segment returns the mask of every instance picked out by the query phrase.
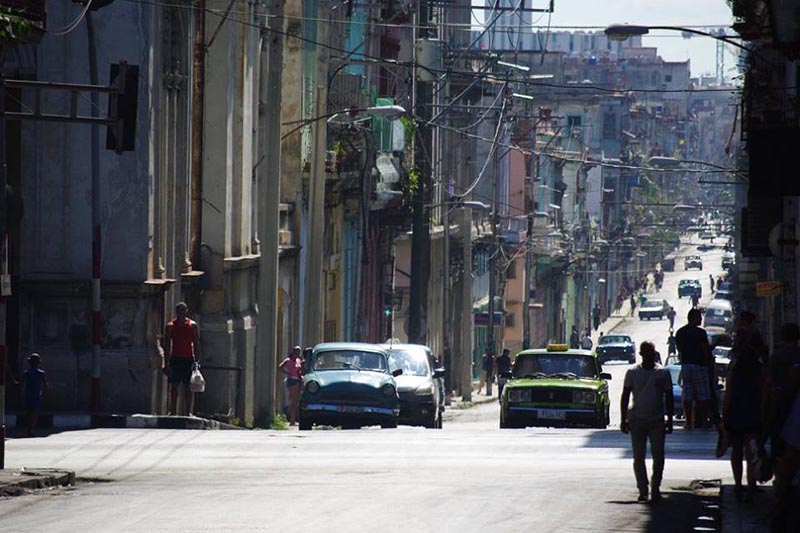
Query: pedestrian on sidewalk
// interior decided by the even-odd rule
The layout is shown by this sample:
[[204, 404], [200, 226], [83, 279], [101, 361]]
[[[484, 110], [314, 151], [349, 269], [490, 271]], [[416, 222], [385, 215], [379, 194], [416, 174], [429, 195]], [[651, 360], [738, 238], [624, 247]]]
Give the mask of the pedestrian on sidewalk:
[[[630, 433], [633, 456], [633, 467], [639, 493], [638, 502], [646, 502], [649, 496], [654, 503], [661, 499], [660, 486], [663, 474], [665, 434], [672, 432], [673, 426], [674, 401], [672, 393], [672, 382], [670, 372], [655, 363], [656, 350], [652, 342], [646, 341], [640, 344], [641, 363], [626, 371], [621, 399], [621, 429], [623, 433]], [[653, 471], [649, 486], [645, 460], [648, 439], [650, 443]]]
[[169, 414], [178, 415], [177, 408], [179, 389], [183, 388], [184, 406], [187, 416], [193, 416], [194, 406], [194, 394], [191, 390], [190, 385], [191, 374], [194, 364], [199, 362], [199, 326], [195, 321], [188, 317], [188, 305], [184, 302], [179, 302], [175, 309], [176, 318], [168, 323], [165, 330], [165, 362], [164, 371], [168, 379], [170, 400], [169, 405]]
[[690, 296], [692, 307], [693, 308], [698, 308], [699, 300], [699, 295], [695, 292]]
[[765, 418], [771, 445], [771, 457], [780, 459], [785, 449], [785, 443], [780, 435], [788, 417], [798, 390], [798, 385], [795, 380], [800, 371], [800, 348], [797, 343], [800, 339], [800, 326], [795, 323], [785, 323], [781, 329], [781, 346], [775, 350], [769, 359], [766, 385], [768, 394]]
[[673, 331], [676, 314], [674, 309], [671, 305], [666, 315], [669, 322], [669, 327], [671, 333]]
[[571, 330], [570, 339], [569, 345], [570, 349], [578, 349], [580, 346], [580, 338], [577, 327], [576, 325], [573, 325]]
[[498, 399], [501, 400], [504, 387], [508, 380], [508, 376], [510, 375], [512, 367], [512, 363], [509, 349], [504, 349], [501, 355], [496, 358], [495, 365], [497, 374], [498, 392]]
[[[748, 346], [743, 346], [730, 366], [726, 385], [722, 416], [728, 442], [731, 447], [731, 464], [735, 485], [736, 499], [741, 501], [743, 497], [748, 501], [752, 501], [756, 490], [756, 481], [753, 466], [761, 446], [759, 439], [762, 429], [761, 417], [762, 413], [761, 402], [763, 396], [765, 372], [757, 351]], [[746, 458], [747, 467], [746, 472], [748, 490], [745, 496], [742, 487], [742, 458]]]
[[689, 311], [687, 318], [688, 323], [679, 329], [675, 336], [675, 340], [682, 368], [682, 394], [685, 423], [685, 429], [690, 430], [703, 425], [707, 417], [708, 407], [710, 397], [708, 367], [708, 361], [711, 356], [711, 350], [705, 330], [700, 327], [702, 318], [699, 310], [694, 308]]
[[46, 372], [40, 368], [41, 356], [37, 353], [32, 353], [28, 358], [29, 368], [23, 373], [21, 382], [14, 380], [15, 385], [23, 384], [24, 405], [26, 410], [27, 432], [27, 437], [35, 437], [34, 433], [38, 420], [38, 416], [41, 409], [41, 401], [45, 390], [49, 389], [49, 384], [46, 377]]
[[630, 299], [630, 316], [633, 317], [635, 312], [635, 309], [637, 304], [635, 295], [631, 292]]
[[601, 321], [601, 310], [599, 304], [600, 303], [596, 303], [592, 311], [593, 330], [598, 331]]
[[714, 278], [712, 274], [709, 274], [710, 287], [710, 291], [712, 295], [715, 291], [715, 282]]
[[[791, 511], [796, 508], [796, 500], [793, 496], [793, 481], [800, 473], [800, 389], [795, 397], [781, 434], [781, 438], [785, 444], [785, 450], [775, 467], [775, 491], [777, 503], [777, 508], [772, 524], [772, 531], [776, 533], [793, 533], [797, 531], [797, 523], [792, 524]], [[800, 374], [794, 372], [794, 381], [796, 385], [800, 384]]]
[[591, 350], [593, 346], [593, 342], [589, 331], [588, 329], [584, 331], [584, 335], [580, 341], [580, 345], [581, 349], [586, 350]]
[[303, 381], [302, 377], [303, 371], [303, 365], [302, 350], [300, 346], [295, 346], [292, 351], [278, 366], [279, 370], [284, 374], [289, 395], [290, 404], [289, 407], [289, 418], [290, 426], [296, 425], [298, 419], [300, 399]]
[[485, 375], [486, 393], [487, 396], [491, 396], [493, 378], [493, 374], [495, 362], [495, 358], [492, 352], [488, 349], [482, 361], [482, 370]]

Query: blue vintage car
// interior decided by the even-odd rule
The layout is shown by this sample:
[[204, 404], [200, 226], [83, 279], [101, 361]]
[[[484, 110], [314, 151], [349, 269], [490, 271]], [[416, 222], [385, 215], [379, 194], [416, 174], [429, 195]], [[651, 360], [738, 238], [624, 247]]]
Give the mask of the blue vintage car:
[[299, 430], [310, 430], [314, 424], [334, 425], [347, 428], [379, 424], [385, 428], [396, 428], [399, 414], [399, 400], [395, 376], [402, 374], [402, 370], [390, 371], [386, 351], [376, 345], [356, 343], [324, 343], [316, 345], [307, 357], [300, 408]]

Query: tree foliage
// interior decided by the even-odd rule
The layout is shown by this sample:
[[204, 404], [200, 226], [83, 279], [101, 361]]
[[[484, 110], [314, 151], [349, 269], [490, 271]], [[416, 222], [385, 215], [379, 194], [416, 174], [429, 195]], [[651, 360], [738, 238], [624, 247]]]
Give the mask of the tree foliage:
[[29, 35], [33, 28], [32, 23], [27, 19], [15, 13], [15, 11], [7, 7], [0, 7], [0, 49], [16, 44], [25, 40]]

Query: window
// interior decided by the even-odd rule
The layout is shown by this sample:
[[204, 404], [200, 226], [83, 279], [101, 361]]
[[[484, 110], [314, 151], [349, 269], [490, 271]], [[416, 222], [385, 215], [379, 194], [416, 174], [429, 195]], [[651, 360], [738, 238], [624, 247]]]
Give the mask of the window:
[[670, 74], [665, 74], [664, 79], [665, 83], [671, 83], [672, 81], [672, 75]]
[[617, 137], [617, 124], [616, 115], [612, 112], [606, 112], [603, 114], [602, 135], [604, 139], [611, 139]]
[[580, 116], [567, 116], [567, 123], [568, 129], [572, 130], [572, 129], [581, 127], [582, 123], [582, 117]]

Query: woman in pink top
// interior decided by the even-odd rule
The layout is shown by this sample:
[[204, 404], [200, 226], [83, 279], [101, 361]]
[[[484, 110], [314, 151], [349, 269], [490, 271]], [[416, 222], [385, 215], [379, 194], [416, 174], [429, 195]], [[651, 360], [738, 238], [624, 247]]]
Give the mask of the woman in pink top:
[[289, 393], [290, 400], [289, 413], [290, 425], [296, 425], [298, 416], [300, 399], [302, 386], [302, 363], [301, 350], [300, 346], [295, 346], [290, 355], [281, 362], [279, 366], [280, 371], [284, 373], [286, 377], [286, 382]]

